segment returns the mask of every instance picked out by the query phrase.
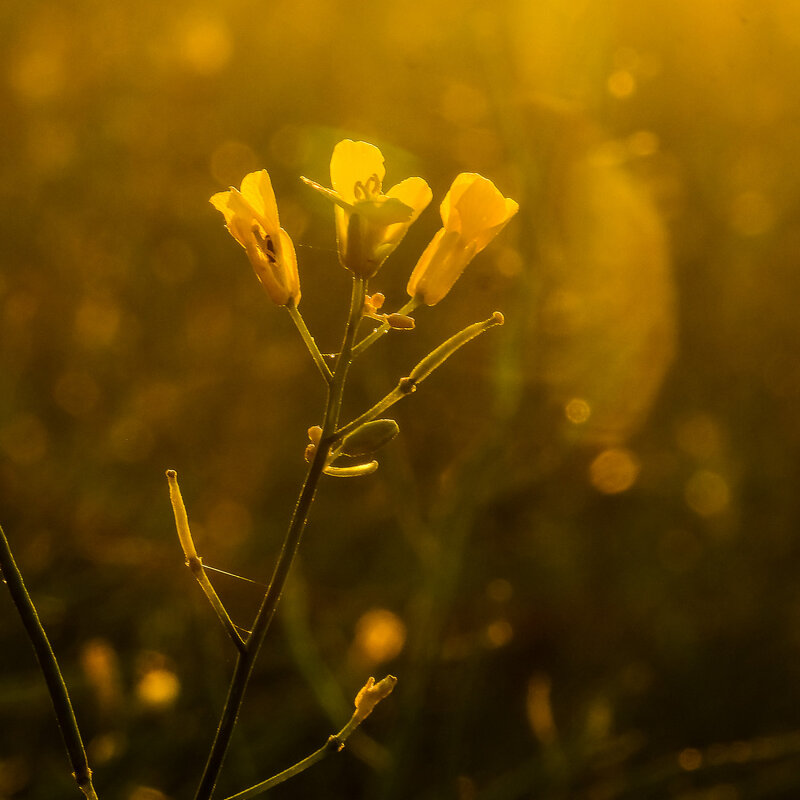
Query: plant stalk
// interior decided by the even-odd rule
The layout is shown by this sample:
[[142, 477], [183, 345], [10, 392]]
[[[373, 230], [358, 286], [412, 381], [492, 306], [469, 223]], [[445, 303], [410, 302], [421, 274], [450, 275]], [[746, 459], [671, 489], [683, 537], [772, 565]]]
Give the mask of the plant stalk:
[[303, 484], [270, 582], [243, 650], [238, 655], [228, 694], [214, 741], [194, 800], [209, 800], [212, 796], [234, 730], [256, 659], [274, 615], [299, 545], [320, 478], [324, 470], [339, 417], [346, 378], [353, 358], [352, 351], [358, 325], [361, 321], [367, 282], [359, 277], [354, 278], [350, 309], [341, 350], [337, 360], [329, 388], [325, 410], [322, 435]]
[[0, 525], [0, 564], [2, 574], [40, 665], [73, 770], [73, 775], [79, 788], [89, 800], [98, 800], [92, 782], [92, 772], [89, 766], [85, 750], [66, 684], [61, 673], [56, 657], [32, 600], [27, 590], [5, 534]]

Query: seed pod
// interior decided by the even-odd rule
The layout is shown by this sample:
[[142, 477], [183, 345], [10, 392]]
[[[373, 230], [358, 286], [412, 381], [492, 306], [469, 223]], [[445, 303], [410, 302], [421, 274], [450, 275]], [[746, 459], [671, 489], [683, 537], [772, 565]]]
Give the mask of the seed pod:
[[328, 466], [323, 469], [325, 474], [337, 477], [358, 477], [371, 474], [378, 469], [378, 462], [375, 460], [366, 463], [347, 467]]
[[390, 442], [399, 432], [399, 427], [395, 420], [388, 419], [381, 419], [368, 422], [361, 426], [344, 438], [340, 450], [341, 454], [353, 457], [369, 455]]
[[399, 330], [413, 330], [415, 327], [415, 320], [410, 316], [394, 313], [386, 316], [386, 321], [392, 329]]

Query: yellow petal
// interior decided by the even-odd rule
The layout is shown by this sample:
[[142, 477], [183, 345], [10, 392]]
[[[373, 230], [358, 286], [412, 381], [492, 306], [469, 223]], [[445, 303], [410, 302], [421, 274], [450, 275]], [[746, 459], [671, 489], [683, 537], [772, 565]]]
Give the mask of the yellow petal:
[[301, 294], [299, 276], [296, 253], [293, 241], [285, 230], [280, 229], [280, 239], [283, 262], [285, 272], [284, 281], [289, 297], [294, 301], [295, 306], [299, 304], [301, 298]]
[[474, 244], [464, 242], [457, 232], [442, 228], [436, 234], [423, 253], [413, 271], [407, 286], [407, 293], [413, 298], [418, 298], [427, 305], [432, 306], [439, 302], [450, 290], [476, 252]]
[[386, 196], [398, 199], [407, 206], [412, 209], [411, 222], [415, 221], [423, 210], [425, 209], [432, 199], [432, 193], [430, 187], [422, 178], [412, 177], [404, 180], [399, 183], [386, 192]]
[[355, 189], [357, 182], [364, 186], [374, 175], [377, 179], [379, 190], [385, 175], [384, 159], [379, 149], [373, 145], [364, 142], [347, 139], [341, 141], [335, 146], [330, 164], [330, 170], [332, 186], [345, 202], [354, 203], [356, 199]]
[[242, 181], [240, 192], [256, 212], [263, 220], [259, 220], [266, 231], [276, 231], [279, 227], [279, 220], [277, 206], [274, 192], [268, 172], [264, 170], [246, 174]]
[[396, 198], [387, 196], [381, 196], [357, 202], [353, 207], [353, 211], [373, 224], [383, 226], [392, 225], [396, 223], [404, 223], [407, 227], [413, 219], [414, 209]]
[[455, 180], [441, 206], [442, 217], [447, 229], [458, 231], [464, 240], [475, 244], [477, 253], [481, 250], [496, 236], [518, 209], [518, 204], [514, 201], [503, 197], [491, 181], [475, 173], [461, 173]]

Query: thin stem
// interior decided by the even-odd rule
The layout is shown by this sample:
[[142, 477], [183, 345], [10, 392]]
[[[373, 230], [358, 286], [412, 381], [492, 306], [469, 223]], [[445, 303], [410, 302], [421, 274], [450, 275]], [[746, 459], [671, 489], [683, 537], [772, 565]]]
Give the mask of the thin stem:
[[364, 413], [335, 432], [334, 442], [339, 441], [365, 423], [375, 418], [399, 400], [415, 391], [416, 387], [458, 350], [470, 341], [491, 328], [504, 323], [503, 315], [499, 312], [495, 312], [488, 320], [472, 324], [448, 339], [421, 360], [411, 371], [407, 377], [401, 378], [395, 388]]
[[248, 800], [259, 795], [301, 773], [321, 760], [331, 752], [339, 752], [342, 748], [343, 744], [338, 735], [331, 735], [323, 746], [309, 756], [278, 774], [235, 795], [231, 796], [225, 800]]
[[367, 282], [357, 276], [354, 280], [350, 308], [341, 351], [337, 360], [327, 398], [322, 435], [308, 471], [292, 516], [273, 574], [243, 651], [239, 653], [218, 728], [196, 796], [196, 800], [209, 800], [213, 793], [238, 717], [255, 661], [273, 617], [301, 539], [320, 478], [323, 473], [338, 422], [345, 382], [352, 359], [352, 348], [358, 325], [361, 319]]
[[292, 300], [286, 306], [286, 307], [319, 371], [327, 383], [331, 382], [333, 375], [307, 326], [301, 313]]
[[0, 564], [2, 574], [34, 650], [43, 674], [73, 770], [73, 775], [79, 788], [89, 800], [98, 800], [92, 782], [92, 772], [89, 766], [81, 736], [68, 691], [52, 648], [13, 556], [10, 546], [3, 530], [0, 525]]
[[384, 411], [409, 394], [413, 393], [416, 389], [415, 383], [407, 378], [401, 378], [396, 387], [373, 406], [365, 412], [341, 428], [336, 431], [336, 439], [340, 440], [347, 436], [362, 425], [374, 419]]
[[[353, 347], [353, 356], [356, 357], [373, 344], [390, 330], [391, 327], [388, 322], [384, 322], [366, 336]], [[420, 306], [421, 301], [416, 298], [413, 298], [395, 313], [402, 315], [409, 315]]]
[[196, 579], [229, 636], [239, 651], [243, 651], [245, 647], [244, 639], [240, 635], [207, 575], [201, 558], [197, 553], [189, 527], [188, 517], [177, 480], [177, 474], [175, 470], [167, 470], [166, 475], [168, 480], [170, 495], [170, 499], [173, 509], [178, 536], [186, 559], [186, 564]]
[[187, 560], [187, 565], [199, 584], [233, 643], [241, 653], [245, 648], [245, 641], [232, 621], [225, 607], [207, 576], [204, 566], [200, 557]]
[[369, 715], [376, 704], [390, 694], [396, 682], [394, 676], [387, 676], [378, 684], [374, 684], [372, 677], [362, 691], [373, 691], [377, 695], [373, 702], [369, 704], [370, 708], [365, 708], [359, 705], [360, 694], [356, 701], [356, 709], [347, 723], [337, 734], [329, 736], [325, 744], [313, 753], [295, 764], [272, 777], [234, 795], [225, 800], [248, 800], [259, 795], [299, 774], [315, 764], [332, 752], [341, 752], [350, 736]]

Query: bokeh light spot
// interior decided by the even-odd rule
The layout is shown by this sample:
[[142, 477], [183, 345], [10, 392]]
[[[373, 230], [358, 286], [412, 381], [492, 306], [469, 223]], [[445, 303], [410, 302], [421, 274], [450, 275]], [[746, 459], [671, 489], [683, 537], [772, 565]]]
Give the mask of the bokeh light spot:
[[639, 157], [645, 157], [653, 155], [659, 150], [660, 143], [657, 135], [651, 131], [646, 130], [642, 130], [634, 133], [629, 137], [627, 142], [629, 151], [632, 155]]
[[95, 638], [86, 643], [82, 649], [81, 656], [81, 662], [87, 681], [94, 693], [98, 706], [105, 712], [109, 712], [122, 701], [117, 654], [109, 642], [101, 638]]
[[154, 710], [165, 710], [174, 704], [180, 692], [180, 681], [174, 672], [164, 667], [158, 667], [146, 671], [139, 680], [136, 686], [136, 695], [140, 702], [145, 706]]
[[55, 385], [53, 392], [54, 399], [60, 407], [73, 416], [80, 417], [91, 413], [96, 407], [100, 396], [100, 392], [96, 381], [86, 372], [75, 370], [68, 370], [60, 375]]
[[119, 756], [125, 750], [125, 741], [123, 737], [117, 734], [109, 733], [99, 735], [90, 740], [87, 745], [87, 750], [91, 763], [100, 764], [106, 763]]
[[486, 587], [486, 595], [489, 600], [496, 603], [504, 603], [509, 601], [513, 593], [513, 585], [507, 580], [500, 577], [489, 582]]
[[235, 549], [252, 531], [253, 526], [252, 515], [244, 505], [229, 498], [223, 498], [210, 509], [206, 522], [207, 535], [215, 540], [215, 548]]
[[617, 70], [608, 77], [607, 86], [609, 92], [615, 99], [626, 99], [633, 95], [636, 90], [636, 80], [633, 74], [626, 70]]
[[134, 788], [126, 800], [168, 800], [167, 795], [155, 788], [144, 786], [139, 786]]
[[47, 46], [27, 51], [23, 53], [11, 69], [10, 82], [19, 95], [26, 99], [36, 101], [44, 101], [58, 94], [63, 88], [66, 75], [65, 67], [60, 48]]
[[238, 141], [225, 141], [214, 150], [210, 159], [210, 171], [212, 176], [220, 185], [225, 187], [240, 184], [243, 176], [259, 168], [259, 160], [252, 148], [246, 144]]
[[640, 472], [640, 464], [638, 459], [630, 450], [623, 448], [610, 448], [600, 453], [591, 464], [589, 470], [590, 482], [593, 487], [604, 494], [615, 494], [623, 492], [630, 488], [635, 482]]
[[121, 315], [117, 306], [108, 298], [97, 298], [93, 297], [85, 299], [77, 311], [75, 322], [75, 329], [76, 337], [81, 344], [88, 347], [107, 347], [113, 342], [118, 332]]
[[363, 659], [372, 664], [378, 664], [395, 658], [403, 649], [406, 639], [407, 631], [404, 622], [396, 614], [386, 609], [376, 608], [368, 611], [362, 615], [356, 624], [354, 645], [358, 653]]
[[494, 258], [494, 263], [497, 270], [502, 276], [509, 278], [514, 278], [522, 273], [524, 265], [522, 257], [518, 250], [509, 246], [498, 246], [495, 251]]
[[499, 619], [490, 623], [486, 629], [486, 640], [490, 647], [494, 648], [498, 648], [503, 646], [510, 642], [513, 637], [513, 626], [505, 619]]
[[722, 512], [728, 507], [730, 500], [730, 489], [724, 478], [717, 473], [709, 470], [699, 470], [692, 475], [685, 487], [684, 495], [687, 503], [692, 510], [704, 517], [714, 516]]
[[535, 736], [543, 745], [552, 744], [556, 738], [556, 731], [551, 704], [551, 680], [546, 674], [536, 673], [529, 680], [526, 701], [526, 709], [528, 721]]
[[48, 446], [48, 437], [47, 432], [42, 422], [37, 416], [27, 413], [23, 413], [12, 418], [10, 422], [0, 430], [0, 446], [8, 458], [20, 466], [28, 466], [40, 462], [47, 452]]
[[583, 398], [573, 398], [566, 403], [564, 411], [566, 418], [571, 422], [575, 424], [581, 424], [587, 421], [591, 414], [591, 407]]
[[220, 19], [201, 18], [184, 21], [180, 45], [180, 54], [184, 64], [198, 74], [207, 75], [213, 74], [221, 70], [227, 63], [230, 57], [232, 49], [231, 37], [226, 27]]
[[676, 441], [681, 450], [699, 460], [706, 460], [718, 456], [721, 446], [721, 433], [717, 422], [707, 414], [696, 414], [680, 422], [676, 430]]
[[0, 797], [11, 797], [24, 788], [30, 782], [30, 771], [25, 760], [17, 757], [10, 757], [8, 758], [0, 758]]
[[694, 771], [700, 768], [703, 760], [701, 752], [694, 748], [684, 748], [678, 755], [678, 763], [681, 769], [688, 771]]

